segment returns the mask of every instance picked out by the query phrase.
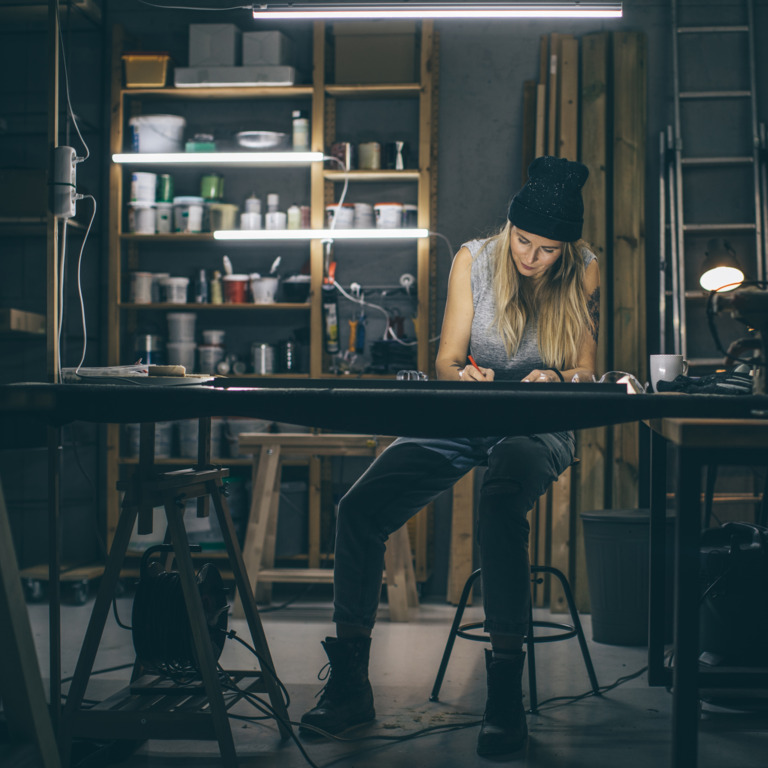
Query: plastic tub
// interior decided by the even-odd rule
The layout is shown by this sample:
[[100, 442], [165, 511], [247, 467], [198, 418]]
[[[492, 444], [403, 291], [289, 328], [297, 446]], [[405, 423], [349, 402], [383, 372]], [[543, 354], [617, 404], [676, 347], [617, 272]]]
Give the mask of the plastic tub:
[[282, 290], [284, 301], [289, 302], [302, 303], [307, 301], [309, 295], [311, 279], [309, 275], [295, 275], [282, 280]]
[[195, 332], [196, 314], [192, 312], [170, 312], [167, 314], [168, 336], [169, 340], [174, 342], [187, 341], [191, 342], [195, 340]]
[[227, 303], [238, 303], [236, 304], [246, 303], [247, 299], [247, 292], [249, 281], [249, 275], [243, 274], [232, 274], [222, 276], [224, 300]]
[[219, 362], [223, 360], [225, 356], [224, 348], [217, 345], [198, 345], [199, 373], [211, 374], [216, 373], [216, 368]]
[[166, 202], [158, 202], [156, 205], [156, 232], [159, 234], [170, 234], [173, 230], [173, 204]]
[[222, 230], [234, 230], [236, 226], [238, 210], [238, 206], [227, 203], [213, 203], [209, 204], [210, 224], [211, 231]]
[[129, 202], [128, 220], [130, 232], [138, 234], [155, 234], [156, 230], [156, 209], [154, 203], [140, 202]]
[[195, 360], [196, 344], [194, 341], [174, 342], [169, 341], [166, 346], [167, 352], [168, 363], [172, 365], [183, 365], [187, 372], [191, 372], [195, 370]]
[[125, 84], [127, 88], [138, 88], [143, 87], [148, 88], [165, 86], [166, 82], [170, 55], [166, 53], [126, 53], [122, 55], [125, 74]]
[[130, 135], [132, 151], [140, 153], [170, 153], [182, 151], [183, 137], [186, 121], [184, 117], [171, 115], [144, 115], [134, 117], [129, 120]]
[[[337, 204], [331, 204], [326, 206], [326, 220], [328, 228], [349, 229], [354, 227], [355, 209], [354, 204], [346, 203], [340, 206]], [[333, 223], [335, 219], [335, 226]]]
[[204, 211], [203, 198], [195, 196], [182, 196], [174, 198], [173, 204], [174, 210], [174, 229], [177, 232], [188, 233], [199, 233], [203, 231], [203, 213]]
[[205, 345], [209, 345], [224, 346], [225, 332], [224, 330], [212, 329], [202, 330], [203, 341]]
[[135, 202], [154, 203], [156, 200], [157, 178], [157, 174], [148, 172], [132, 172], [131, 177], [130, 201]]
[[386, 202], [380, 203], [374, 205], [375, 220], [376, 228], [388, 229], [393, 228], [401, 228], [403, 219], [403, 204], [399, 203]]
[[270, 304], [275, 302], [275, 298], [278, 286], [278, 277], [262, 276], [258, 273], [252, 273], [250, 276], [250, 284], [253, 304]]
[[169, 277], [164, 280], [165, 294], [165, 301], [168, 303], [183, 304], [187, 303], [187, 293], [189, 282], [189, 278], [185, 277]]
[[130, 275], [130, 302], [137, 304], [148, 304], [152, 303], [152, 292], [153, 274], [149, 272], [132, 272]]

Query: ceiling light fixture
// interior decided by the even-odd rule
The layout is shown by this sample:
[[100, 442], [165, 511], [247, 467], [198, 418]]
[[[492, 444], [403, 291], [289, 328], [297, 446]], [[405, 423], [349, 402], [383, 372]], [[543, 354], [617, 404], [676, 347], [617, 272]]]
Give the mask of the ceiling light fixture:
[[310, 152], [292, 151], [276, 152], [262, 151], [260, 152], [200, 152], [156, 153], [118, 153], [112, 155], [112, 162], [126, 164], [168, 164], [191, 165], [199, 164], [206, 165], [215, 164], [238, 165], [279, 165], [306, 164], [322, 160], [324, 156], [322, 152]]
[[262, 230], [217, 230], [212, 234], [215, 240], [302, 240], [319, 239], [323, 240], [392, 239], [415, 239], [429, 237], [429, 231], [424, 228], [395, 228], [391, 229], [346, 229]]
[[279, 0], [275, 2], [253, 2], [253, 18], [264, 20], [287, 19], [457, 19], [476, 18], [480, 19], [503, 18], [620, 18], [622, 14], [622, 1], [607, 0], [582, 3], [577, 0], [567, 0], [544, 2], [516, 2], [512, 0], [493, 2], [468, 2], [464, 0], [443, 0], [439, 2], [424, 0], [397, 2], [357, 1], [347, 2], [319, 0], [315, 2], [308, 0], [296, 2], [289, 0]]

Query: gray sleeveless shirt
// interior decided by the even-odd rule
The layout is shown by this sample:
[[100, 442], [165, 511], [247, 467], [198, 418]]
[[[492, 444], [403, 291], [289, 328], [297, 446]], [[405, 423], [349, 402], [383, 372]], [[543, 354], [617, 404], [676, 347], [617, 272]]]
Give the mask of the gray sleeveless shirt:
[[[493, 258], [496, 245], [487, 239], [476, 239], [463, 244], [469, 251], [472, 257], [471, 277], [474, 311], [470, 341], [470, 352], [479, 366], [494, 369], [496, 380], [519, 381], [534, 369], [545, 368], [539, 352], [537, 338], [537, 320], [535, 316], [528, 319], [517, 353], [508, 358], [501, 336], [493, 325], [496, 305], [493, 287]], [[581, 255], [587, 267], [596, 257], [588, 248], [581, 248]]]

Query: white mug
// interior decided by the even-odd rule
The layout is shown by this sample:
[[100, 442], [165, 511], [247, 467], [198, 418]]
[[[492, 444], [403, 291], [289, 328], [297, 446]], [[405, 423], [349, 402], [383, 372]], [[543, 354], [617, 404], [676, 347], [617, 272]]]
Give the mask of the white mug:
[[682, 355], [666, 354], [664, 355], [650, 355], [650, 376], [654, 392], [658, 391], [657, 386], [658, 381], [673, 381], [677, 376], [688, 373], [688, 363], [684, 359]]

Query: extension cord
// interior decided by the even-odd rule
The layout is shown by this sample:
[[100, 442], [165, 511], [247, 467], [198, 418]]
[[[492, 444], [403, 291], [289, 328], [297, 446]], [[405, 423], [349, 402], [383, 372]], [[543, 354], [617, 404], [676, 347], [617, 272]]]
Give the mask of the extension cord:
[[71, 147], [66, 146], [54, 147], [52, 161], [51, 202], [51, 210], [54, 216], [61, 218], [71, 218], [75, 216], [76, 210], [76, 165], [78, 161], [75, 150]]

